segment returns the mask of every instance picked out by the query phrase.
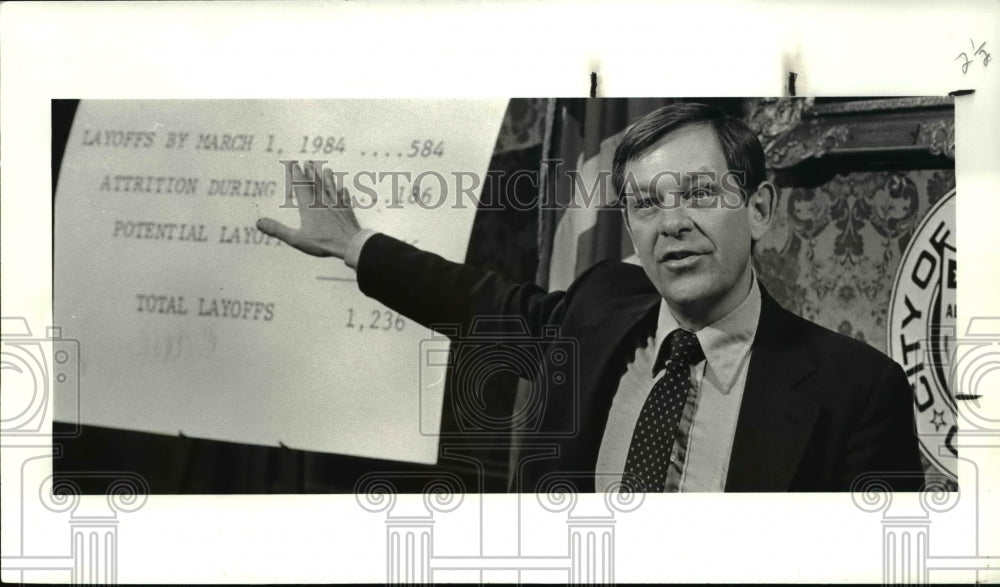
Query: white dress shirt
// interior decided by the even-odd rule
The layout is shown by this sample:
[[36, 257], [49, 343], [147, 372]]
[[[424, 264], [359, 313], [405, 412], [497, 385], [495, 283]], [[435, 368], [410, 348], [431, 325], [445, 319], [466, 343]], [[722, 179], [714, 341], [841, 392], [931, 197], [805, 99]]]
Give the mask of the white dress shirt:
[[[691, 367], [693, 387], [683, 413], [667, 481], [668, 490], [691, 492], [724, 491], [729, 461], [751, 353], [751, 346], [760, 316], [761, 296], [756, 277], [752, 275], [752, 285], [746, 298], [729, 314], [695, 333], [706, 358]], [[604, 491], [621, 481], [634, 429], [645, 401], [662, 372], [653, 376], [652, 369], [660, 347], [670, 332], [679, 327], [665, 301], [661, 301], [656, 329], [637, 349], [621, 380], [612, 404], [599, 452], [595, 476], [597, 492]]]
[[[761, 296], [754, 273], [750, 290], [743, 301], [727, 315], [695, 333], [707, 359], [691, 366], [693, 389], [688, 398], [675, 442], [674, 459], [668, 472], [667, 489], [687, 492], [724, 490], [734, 435], [746, 380], [752, 344], [760, 316]], [[643, 405], [661, 373], [653, 374], [652, 368], [660, 347], [670, 332], [679, 327], [664, 300], [660, 302], [656, 331], [641, 343], [620, 382], [612, 404], [599, 452], [595, 478], [597, 492], [604, 491], [621, 480], [633, 432]], [[350, 241], [344, 260], [347, 266], [356, 269], [363, 245], [376, 231], [362, 229]]]

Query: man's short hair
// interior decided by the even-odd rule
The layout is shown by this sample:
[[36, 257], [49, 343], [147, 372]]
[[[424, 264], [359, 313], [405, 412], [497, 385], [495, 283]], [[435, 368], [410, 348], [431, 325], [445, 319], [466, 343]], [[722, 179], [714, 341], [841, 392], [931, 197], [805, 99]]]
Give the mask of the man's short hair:
[[[713, 128], [722, 148], [729, 170], [735, 172], [741, 187], [741, 195], [745, 203], [749, 194], [754, 193], [766, 176], [764, 150], [756, 134], [740, 119], [728, 115], [719, 108], [692, 102], [683, 102], [664, 106], [641, 118], [628, 129], [616, 150], [613, 162], [612, 179], [619, 206], [623, 203], [626, 166], [641, 156], [667, 134], [687, 125], [707, 124]], [[687, 170], [664, 170], [682, 172]]]

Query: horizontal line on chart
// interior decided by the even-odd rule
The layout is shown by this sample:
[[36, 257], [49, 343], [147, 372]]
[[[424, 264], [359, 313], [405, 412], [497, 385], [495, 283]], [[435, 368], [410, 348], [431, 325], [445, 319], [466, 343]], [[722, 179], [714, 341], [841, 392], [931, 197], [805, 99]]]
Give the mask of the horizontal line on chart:
[[356, 278], [341, 277], [329, 276], [317, 276], [316, 279], [319, 280], [328, 281], [351, 282], [357, 282]]

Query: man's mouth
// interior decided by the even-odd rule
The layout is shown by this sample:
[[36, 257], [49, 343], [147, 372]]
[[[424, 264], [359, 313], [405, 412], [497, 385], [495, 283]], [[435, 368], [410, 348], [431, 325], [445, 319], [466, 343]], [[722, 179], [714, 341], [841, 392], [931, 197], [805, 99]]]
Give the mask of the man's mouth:
[[660, 256], [660, 262], [680, 261], [705, 254], [692, 250], [678, 250], [674, 251], [670, 251]]

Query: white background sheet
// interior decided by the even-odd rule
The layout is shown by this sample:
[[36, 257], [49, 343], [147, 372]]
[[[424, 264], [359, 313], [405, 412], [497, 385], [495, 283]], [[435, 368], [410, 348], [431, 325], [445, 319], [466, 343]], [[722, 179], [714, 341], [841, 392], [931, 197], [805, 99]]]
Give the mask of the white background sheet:
[[[2, 10], [2, 251], [3, 312], [23, 316], [38, 330], [51, 319], [49, 122], [51, 98], [351, 97], [586, 96], [592, 71], [598, 72], [600, 95], [782, 95], [789, 70], [798, 73], [798, 95], [940, 95], [964, 88], [976, 93], [956, 100], [958, 192], [959, 326], [975, 315], [1000, 316], [995, 280], [1000, 271], [995, 212], [1000, 154], [999, 8], [995, 2], [817, 3], [701, 2], [634, 3], [333, 4], [209, 4], [3, 5]], [[649, 497], [637, 512], [616, 517], [616, 581], [882, 581], [883, 516], [861, 510], [848, 494], [834, 495], [670, 495]], [[153, 497], [136, 512], [120, 515], [119, 581], [384, 581], [386, 577], [386, 514], [362, 510], [353, 496]], [[931, 548], [935, 555], [1000, 555], [996, 490], [1000, 485], [995, 432], [959, 441], [968, 458], [960, 465], [961, 505], [934, 518]], [[14, 449], [3, 439], [3, 555], [68, 553], [67, 519], [38, 505], [49, 453], [44, 435]], [[477, 522], [488, 553], [516, 543], [517, 532], [557, 551], [565, 544], [565, 514], [519, 516], [517, 496], [494, 496], [479, 510], [472, 496], [455, 513], [437, 516], [435, 551], [475, 554]], [[981, 58], [964, 72], [957, 58], [971, 43], [983, 43], [995, 59], [987, 67]], [[979, 410], [995, 419], [1000, 412], [995, 370], [990, 393], [984, 386]], [[975, 581], [975, 572], [939, 572], [931, 580]], [[409, 496], [396, 504], [420, 507], [422, 496]], [[581, 499], [583, 505], [601, 506], [602, 495]], [[981, 580], [998, 580], [994, 572], [979, 574]], [[522, 554], [544, 554], [525, 545]]]

